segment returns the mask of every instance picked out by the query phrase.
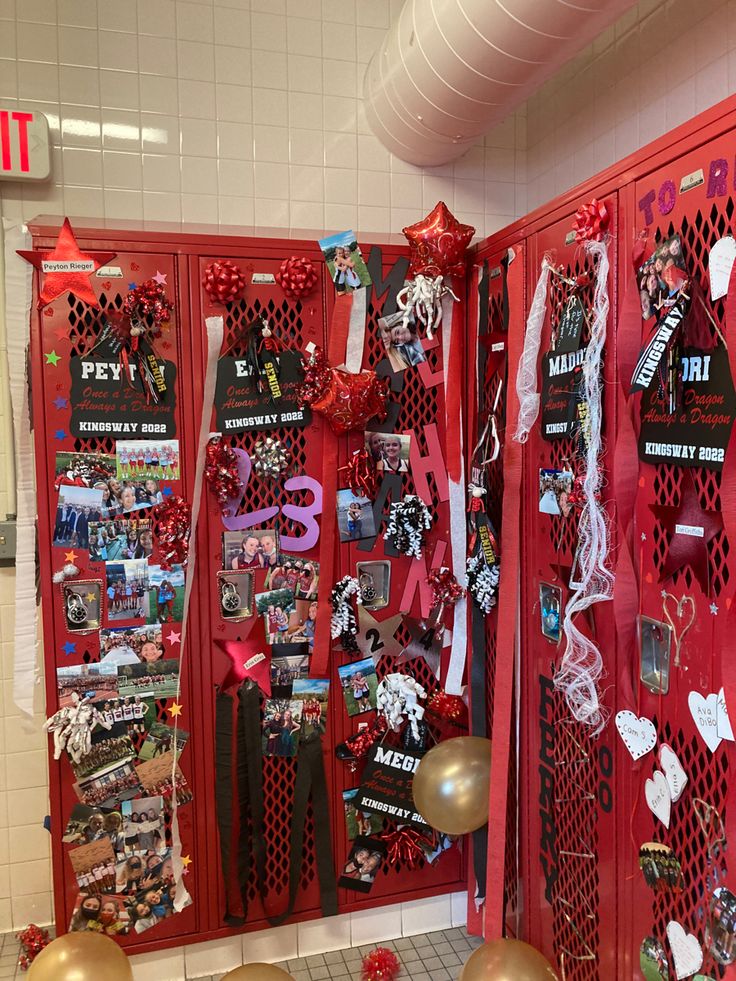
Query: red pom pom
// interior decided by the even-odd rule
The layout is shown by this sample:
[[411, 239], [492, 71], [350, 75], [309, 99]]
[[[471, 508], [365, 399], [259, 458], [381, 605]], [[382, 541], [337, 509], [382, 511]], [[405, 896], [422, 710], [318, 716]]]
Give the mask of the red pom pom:
[[294, 298], [301, 299], [311, 294], [317, 284], [318, 274], [313, 264], [305, 257], [292, 256], [288, 259], [284, 260], [275, 276], [276, 280], [287, 296]]
[[414, 276], [421, 274], [432, 279], [454, 274], [462, 275], [465, 269], [464, 256], [467, 248], [475, 232], [475, 227], [459, 223], [441, 200], [426, 217], [413, 225], [404, 228], [403, 232], [409, 242], [411, 254], [410, 274]]
[[149, 331], [153, 334], [160, 333], [161, 325], [169, 322], [173, 305], [168, 299], [165, 292], [164, 286], [153, 279], [149, 279], [134, 288], [127, 293], [123, 303], [122, 311], [130, 321], [133, 336]]
[[363, 429], [366, 423], [375, 417], [379, 421], [383, 421], [387, 416], [388, 379], [379, 379], [374, 371], [365, 370], [355, 374], [329, 366], [323, 351], [315, 347], [306, 368], [303, 382], [296, 395], [299, 406], [308, 405], [315, 411], [325, 416], [334, 432], [340, 434], [350, 431]]
[[401, 970], [401, 965], [396, 955], [390, 949], [379, 947], [364, 957], [362, 964], [362, 981], [394, 981], [398, 976]]
[[214, 436], [209, 441], [206, 448], [205, 479], [218, 500], [223, 515], [229, 515], [230, 509], [226, 507], [227, 502], [240, 497], [243, 491], [243, 484], [239, 474], [237, 457], [229, 441], [224, 440], [219, 436]]
[[165, 502], [154, 507], [152, 512], [153, 530], [159, 548], [161, 552], [161, 568], [166, 571], [171, 571], [173, 564], [185, 564], [188, 556], [190, 525], [191, 527], [191, 509], [188, 503], [178, 496], [171, 496]]
[[245, 277], [237, 264], [227, 259], [210, 262], [205, 270], [202, 285], [210, 298], [214, 302], [226, 303], [234, 301], [239, 298], [246, 285]]
[[16, 935], [22, 947], [22, 951], [19, 957], [19, 965], [23, 971], [27, 970], [34, 959], [50, 942], [50, 938], [48, 930], [41, 928], [34, 924], [30, 924], [27, 928]]

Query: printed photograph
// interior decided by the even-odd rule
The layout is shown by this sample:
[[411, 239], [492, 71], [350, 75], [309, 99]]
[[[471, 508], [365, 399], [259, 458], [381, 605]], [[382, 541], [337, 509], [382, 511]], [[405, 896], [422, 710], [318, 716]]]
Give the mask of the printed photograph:
[[160, 853], [166, 849], [165, 838], [165, 820], [162, 796], [152, 796], [124, 802], [122, 806], [122, 829], [125, 853], [129, 855], [140, 852], [151, 852]]
[[411, 436], [387, 433], [372, 432], [366, 431], [364, 436], [366, 448], [374, 462], [377, 470], [386, 473], [406, 473], [409, 469], [409, 455], [411, 440]]
[[255, 571], [232, 572], [222, 571], [217, 573], [218, 590], [220, 602], [220, 611], [223, 619], [236, 622], [251, 618], [254, 614]]
[[637, 276], [642, 309], [642, 316], [645, 321], [654, 316], [659, 320], [688, 288], [689, 280], [679, 235], [674, 235], [659, 245], [653, 254], [639, 269]]
[[130, 919], [123, 897], [110, 893], [101, 893], [89, 894], [80, 892], [75, 901], [74, 909], [69, 926], [69, 932], [76, 932], [90, 931], [112, 937], [126, 935], [130, 928]]
[[378, 682], [374, 663], [371, 657], [337, 667], [348, 715], [353, 716], [376, 709], [376, 693]]
[[177, 759], [186, 745], [189, 737], [189, 733], [179, 728], [175, 728], [156, 721], [151, 723], [138, 755], [140, 760], [146, 761], [171, 752], [176, 749]]
[[147, 619], [149, 623], [181, 622], [183, 615], [185, 584], [185, 574], [184, 567], [180, 565], [174, 565], [171, 570], [164, 570], [158, 565], [149, 566], [149, 582], [151, 591], [149, 595], [149, 607]]
[[98, 487], [88, 487], [84, 485], [75, 485], [63, 484], [59, 489], [52, 545], [83, 549], [89, 548], [89, 524], [100, 520], [103, 509], [103, 490]]
[[74, 791], [81, 802], [90, 806], [104, 808], [114, 808], [123, 801], [138, 796], [141, 792], [141, 785], [134, 766], [131, 762], [125, 762], [119, 766], [101, 775], [74, 784]]
[[390, 573], [391, 567], [390, 562], [382, 560], [363, 562], [356, 563], [356, 575], [359, 581], [362, 606], [368, 610], [380, 609], [388, 605], [390, 593]]
[[148, 591], [150, 587], [148, 562], [144, 559], [127, 559], [114, 562], [105, 562], [107, 602], [107, 621], [124, 620], [145, 620], [149, 612], [149, 602]]
[[91, 561], [111, 561], [133, 559], [149, 559], [153, 550], [153, 538], [150, 519], [131, 519], [117, 518], [91, 522], [89, 526], [89, 551]]
[[[169, 807], [175, 790], [178, 807], [188, 803], [193, 799], [193, 795], [184, 776], [178, 764], [174, 762], [174, 755], [173, 750], [145, 762], [141, 762], [136, 765], [136, 770], [143, 789], [147, 796], [161, 796], [164, 801], [164, 806]], [[172, 785], [172, 770], [175, 774], [175, 780]]]
[[89, 697], [91, 701], [96, 703], [118, 694], [118, 685], [117, 670], [115, 666], [94, 663], [77, 665], [57, 667], [56, 672], [59, 707], [63, 708], [73, 705], [72, 693], [76, 694], [81, 698]]
[[416, 323], [413, 314], [406, 323], [403, 312], [396, 313], [379, 319], [378, 324], [379, 333], [392, 369], [396, 371], [402, 371], [426, 361], [426, 357], [421, 340], [418, 336]]
[[55, 468], [54, 487], [57, 491], [63, 486], [75, 486], [93, 488], [99, 481], [106, 481], [116, 475], [116, 457], [111, 454], [57, 452], [55, 456]]
[[110, 839], [106, 837], [100, 837], [94, 841], [69, 850], [68, 854], [80, 891], [90, 893], [112, 892], [115, 888], [115, 872], [116, 856]]
[[153, 478], [137, 480], [116, 481], [114, 486], [113, 481], [109, 482], [110, 488], [116, 487], [115, 502], [111, 504], [107, 515], [103, 513], [103, 517], [110, 517], [115, 514], [126, 515], [163, 503], [163, 494], [160, 488], [159, 481]]
[[131, 626], [116, 628], [105, 628], [100, 631], [100, 663], [108, 663], [117, 665], [154, 662], [164, 658], [164, 647], [162, 631], [159, 626]]
[[276, 530], [272, 528], [250, 530], [243, 532], [224, 532], [222, 538], [223, 560], [223, 570], [230, 571], [264, 568], [273, 569], [278, 565], [281, 557], [278, 550], [279, 539]]
[[272, 590], [286, 588], [293, 590], [296, 599], [316, 599], [319, 585], [319, 562], [284, 555], [280, 555], [278, 564], [270, 568], [265, 579], [265, 588]]
[[96, 631], [100, 628], [101, 620], [102, 582], [98, 580], [76, 580], [63, 582], [60, 587], [63, 599], [66, 628], [68, 632], [84, 634]]
[[560, 587], [545, 583], [539, 583], [539, 597], [542, 634], [551, 641], [558, 643], [560, 638], [562, 595]]
[[114, 723], [111, 729], [96, 728], [92, 735], [90, 751], [77, 762], [72, 762], [72, 768], [77, 779], [81, 780], [100, 775], [110, 769], [114, 769], [123, 762], [134, 759], [135, 751], [126, 727], [123, 722]]
[[300, 626], [293, 591], [289, 589], [279, 589], [255, 594], [256, 613], [263, 617], [266, 636], [267, 641], [272, 644], [295, 642], [294, 638], [299, 636], [299, 630]]
[[345, 542], [357, 541], [366, 538], [372, 538], [376, 534], [372, 503], [367, 497], [355, 495], [350, 488], [337, 490], [337, 518], [340, 541]]
[[[160, 854], [145, 852], [129, 857], [130, 868], [120, 872], [120, 876], [128, 879], [124, 890], [131, 898], [127, 900], [127, 907], [133, 928], [136, 933], [143, 933], [174, 914], [175, 881], [170, 849]], [[143, 867], [140, 874], [135, 866], [137, 858]]]
[[349, 230], [321, 239], [318, 243], [323, 253], [330, 276], [339, 295], [370, 285], [372, 281], [353, 231]]
[[574, 477], [573, 472], [553, 469], [539, 469], [539, 513], [567, 517], [571, 514], [573, 508], [569, 500], [572, 489]]
[[133, 697], [137, 694], [150, 693], [158, 699], [174, 697], [177, 693], [179, 676], [179, 661], [175, 659], [166, 659], [151, 663], [127, 664], [117, 667], [118, 692], [121, 697]]
[[79, 803], [73, 806], [70, 816], [63, 834], [62, 841], [67, 844], [86, 844], [102, 838], [109, 839], [117, 856], [122, 855], [124, 848], [124, 841], [122, 833], [123, 825], [123, 819], [120, 810], [98, 808]]
[[364, 836], [378, 835], [383, 829], [383, 819], [380, 815], [359, 811], [355, 806], [354, 802], [360, 788], [342, 790], [342, 794], [348, 839], [352, 841], [358, 836]]
[[275, 698], [286, 699], [291, 698], [294, 682], [308, 678], [309, 666], [309, 652], [304, 645], [297, 645], [305, 651], [295, 655], [276, 655], [271, 658], [271, 690]]
[[179, 479], [180, 475], [179, 444], [178, 440], [117, 440], [116, 444], [117, 476], [120, 481], [138, 481], [152, 478], [166, 481]]
[[291, 699], [278, 699], [272, 698], [266, 700], [264, 706], [264, 719], [262, 731], [263, 754], [269, 756], [292, 757], [296, 756], [301, 726], [301, 720], [302, 702]]
[[130, 737], [142, 736], [156, 719], [156, 712], [155, 699], [152, 690], [132, 696], [106, 698], [102, 704], [97, 706], [106, 721], [113, 723], [124, 722]]
[[301, 703], [302, 726], [304, 735], [308, 737], [315, 732], [322, 734], [326, 731], [329, 694], [329, 679], [306, 678], [295, 680], [292, 687], [292, 699]]
[[369, 893], [385, 855], [385, 845], [378, 839], [357, 835], [341, 873], [337, 884], [341, 887], [365, 893]]

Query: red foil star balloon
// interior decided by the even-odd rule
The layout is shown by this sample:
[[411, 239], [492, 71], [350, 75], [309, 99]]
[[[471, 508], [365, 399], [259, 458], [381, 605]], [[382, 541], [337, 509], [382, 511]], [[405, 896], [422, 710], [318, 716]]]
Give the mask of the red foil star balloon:
[[354, 430], [362, 430], [371, 418], [382, 422], [387, 416], [386, 401], [388, 397], [389, 379], [379, 379], [374, 371], [365, 370], [355, 374], [331, 367], [327, 362], [324, 352], [319, 348], [315, 347], [306, 366], [304, 379], [297, 393], [297, 401], [300, 406], [308, 405], [327, 419], [333, 431], [338, 434]]
[[93, 308], [99, 309], [99, 303], [89, 280], [91, 275], [115, 256], [116, 252], [82, 252], [79, 248], [69, 220], [65, 218], [54, 249], [50, 251], [26, 250], [19, 250], [18, 254], [45, 275], [37, 304], [40, 309], [68, 291]]
[[709, 595], [708, 543], [723, 529], [723, 518], [721, 512], [702, 509], [692, 475], [688, 469], [683, 475], [681, 484], [680, 501], [677, 506], [650, 505], [650, 509], [667, 532], [670, 544], [660, 572], [659, 582], [670, 578], [685, 565], [689, 565], [704, 594]]
[[465, 269], [464, 254], [475, 232], [475, 227], [459, 223], [441, 200], [426, 217], [413, 225], [404, 228], [403, 232], [409, 242], [411, 253], [411, 261], [410, 272], [411, 276], [423, 275], [430, 278], [443, 277], [449, 275], [463, 275]]
[[216, 644], [224, 651], [230, 662], [230, 666], [220, 686], [222, 691], [238, 687], [247, 679], [253, 680], [266, 697], [271, 697], [271, 657], [268, 646], [261, 640], [255, 639], [241, 640], [216, 640]]

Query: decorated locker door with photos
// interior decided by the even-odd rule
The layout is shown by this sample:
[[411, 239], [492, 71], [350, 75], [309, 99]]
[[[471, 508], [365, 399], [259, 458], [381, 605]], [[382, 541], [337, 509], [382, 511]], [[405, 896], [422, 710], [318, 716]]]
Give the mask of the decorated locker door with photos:
[[[156, 925], [155, 942], [172, 943], [199, 929], [197, 825], [204, 811], [204, 799], [192, 793], [199, 780], [198, 748], [187, 745], [190, 732], [198, 728], [196, 704], [188, 694], [198, 686], [198, 661], [181, 650], [183, 567], [168, 552], [156, 517], [191, 491], [193, 473], [190, 335], [174, 256], [166, 251], [151, 253], [79, 233], [79, 245], [104, 267], [74, 278], [74, 294], [43, 270], [35, 280], [31, 321], [32, 385], [38, 495], [38, 526], [48, 715], [72, 711], [76, 697], [87, 698], [98, 714], [90, 752], [73, 765], [67, 752], [50, 769], [55, 908], [58, 929], [98, 929], [137, 947], [153, 939], [147, 928]], [[171, 874], [171, 795], [175, 748], [178, 752], [178, 824], [193, 903], [175, 915], [167, 884]], [[75, 250], [65, 230], [35, 227], [32, 260], [66, 261]], [[146, 321], [138, 353], [131, 342], [130, 323]], [[149, 332], [157, 331], [155, 357], [145, 382]]]
[[[569, 665], [564, 624], [566, 611], [577, 591], [570, 584], [586, 577], [580, 553], [587, 473], [594, 487], [599, 477], [605, 509], [600, 522], [609, 526], [607, 566], [615, 553], [610, 488], [612, 470], [611, 443], [615, 428], [614, 352], [616, 240], [609, 243], [604, 257], [591, 255], [575, 239], [572, 212], [528, 238], [526, 354], [532, 332], [530, 321], [543, 318], [539, 358], [530, 362], [538, 374], [528, 380], [541, 394], [541, 406], [524, 446], [521, 591], [521, 675], [526, 712], [521, 783], [526, 789], [527, 854], [524, 859], [530, 885], [525, 914], [526, 940], [543, 952], [569, 981], [612, 981], [622, 977], [616, 962], [616, 902], [614, 760], [617, 736], [610, 721], [597, 737], [593, 734], [613, 710], [616, 673], [614, 613], [611, 602], [598, 602], [572, 617], [572, 624], [595, 646], [602, 660], [602, 676], [597, 682]], [[585, 396], [585, 377], [604, 323], [607, 334], [599, 372], [590, 369], [590, 379], [601, 379], [602, 449], [589, 462], [588, 451], [595, 423], [593, 400]], [[596, 280], [602, 260], [611, 265], [599, 288], [608, 291], [610, 311], [602, 323], [596, 316]], [[613, 194], [605, 197], [609, 230], [615, 229], [617, 198]], [[554, 683], [564, 681], [572, 702]], [[580, 719], [587, 712], [590, 724], [576, 720], [573, 707]], [[585, 697], [573, 701], [576, 690]], [[598, 656], [589, 652], [588, 664]]]
[[630, 773], [626, 810], [632, 814], [631, 834], [626, 842], [627, 874], [633, 877], [633, 901], [622, 904], [637, 914], [626, 918], [634, 976], [646, 978], [688, 973], [699, 966], [704, 977], [720, 978], [734, 958], [733, 942], [735, 905], [730, 856], [736, 810], [733, 799], [733, 737], [725, 707], [733, 708], [734, 575], [732, 558], [736, 461], [731, 443], [736, 407], [733, 383], [736, 288], [730, 272], [733, 263], [734, 163], [736, 138], [732, 132], [678, 155], [625, 190], [627, 226], [621, 238], [619, 372], [634, 391], [624, 400], [615, 459], [630, 459], [616, 496], [620, 513], [632, 521], [622, 542], [626, 559], [616, 585], [636, 621], [620, 633], [620, 651], [634, 651], [626, 657], [626, 685], [620, 687], [617, 709], [631, 714], [624, 717], [635, 762], [623, 751]]

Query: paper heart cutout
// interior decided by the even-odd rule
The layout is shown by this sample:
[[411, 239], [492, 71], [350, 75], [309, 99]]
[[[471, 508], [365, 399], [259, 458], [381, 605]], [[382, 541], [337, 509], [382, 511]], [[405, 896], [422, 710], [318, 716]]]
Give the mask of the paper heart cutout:
[[667, 744], [662, 744], [659, 751], [659, 760], [660, 766], [669, 786], [672, 804], [677, 802], [680, 798], [688, 781], [688, 777], [674, 750]]
[[643, 716], [639, 717], [629, 710], [622, 710], [617, 713], [615, 719], [616, 727], [626, 747], [634, 760], [640, 759], [652, 750], [656, 744], [657, 736], [655, 727], [649, 719]]
[[723, 739], [718, 734], [717, 720], [718, 716], [718, 694], [710, 693], [706, 698], [700, 692], [691, 691], [688, 696], [688, 706], [699, 733], [711, 752], [715, 752]]
[[671, 797], [669, 785], [664, 773], [659, 770], [655, 770], [652, 777], [645, 780], [645, 797], [647, 805], [652, 812], [666, 828], [669, 828], [671, 809]]
[[731, 236], [726, 236], [716, 242], [710, 250], [708, 263], [710, 284], [711, 298], [714, 301], [727, 294], [729, 285], [731, 272], [736, 256], [736, 240]]
[[701, 946], [696, 936], [687, 933], [681, 924], [676, 921], [671, 921], [667, 924], [666, 932], [670, 947], [674, 964], [677, 981], [693, 976], [701, 967], [703, 962], [703, 954]]
[[680, 653], [682, 641], [696, 619], [696, 608], [694, 598], [688, 595], [683, 595], [678, 599], [670, 593], [664, 591], [663, 598], [663, 606], [664, 616], [671, 628], [675, 646], [674, 666], [680, 667]]
[[735, 741], [735, 739], [729, 717], [727, 704], [726, 704], [724, 688], [721, 688], [718, 693], [717, 722], [717, 734], [723, 739], [731, 741]]

